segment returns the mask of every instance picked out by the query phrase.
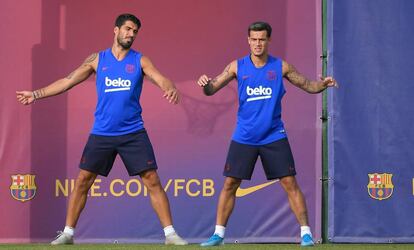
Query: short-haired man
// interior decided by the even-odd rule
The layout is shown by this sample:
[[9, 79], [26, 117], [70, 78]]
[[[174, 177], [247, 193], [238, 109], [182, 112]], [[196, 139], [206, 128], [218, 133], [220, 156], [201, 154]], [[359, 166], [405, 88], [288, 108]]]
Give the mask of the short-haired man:
[[154, 66], [149, 58], [134, 50], [131, 47], [141, 26], [140, 20], [132, 14], [121, 14], [115, 21], [113, 44], [111, 48], [92, 54], [75, 70], [65, 78], [56, 81], [41, 89], [33, 91], [16, 91], [18, 101], [25, 105], [31, 104], [40, 99], [60, 94], [68, 90], [87, 79], [91, 74], [96, 73], [96, 84], [98, 97], [93, 128], [83, 152], [80, 164], [80, 171], [76, 181], [74, 189], [70, 196], [66, 219], [66, 225], [64, 229], [51, 244], [55, 245], [66, 244], [73, 244], [73, 238], [76, 224], [85, 205], [88, 191], [98, 175], [107, 176], [112, 168], [116, 155], [120, 155], [130, 176], [139, 175], [149, 192], [151, 203], [163, 227], [166, 238], [164, 244], [187, 245], [186, 241], [179, 237], [173, 228], [169, 202], [156, 171], [157, 166], [152, 146], [144, 127], [141, 114], [142, 110], [139, 100], [141, 94], [144, 76], [161, 88], [164, 93], [164, 97], [171, 103], [176, 104], [179, 100], [179, 94], [173, 83], [159, 72]]
[[271, 26], [264, 22], [255, 22], [248, 27], [248, 42], [250, 46], [250, 54], [240, 59], [232, 61], [220, 75], [211, 80], [206, 74], [200, 77], [197, 83], [202, 87], [205, 95], [211, 96], [224, 87], [233, 79], [237, 79], [239, 94], [239, 104], [237, 124], [230, 145], [224, 170], [225, 181], [218, 202], [215, 233], [205, 242], [201, 243], [201, 246], [214, 246], [223, 244], [226, 225], [234, 207], [236, 191], [243, 180], [250, 180], [258, 156], [260, 156], [266, 175], [268, 179], [279, 179], [282, 186], [287, 193], [290, 206], [301, 227], [301, 246], [313, 246], [314, 244], [308, 221], [305, 199], [295, 179], [296, 172], [293, 157], [281, 117], [281, 100], [285, 92], [283, 84], [283, 77], [296, 86], [310, 93], [318, 93], [329, 87], [336, 86], [335, 80], [331, 77], [324, 78], [319, 81], [310, 81], [296, 70], [294, 66], [280, 59], [268, 54], [268, 46], [271, 39]]

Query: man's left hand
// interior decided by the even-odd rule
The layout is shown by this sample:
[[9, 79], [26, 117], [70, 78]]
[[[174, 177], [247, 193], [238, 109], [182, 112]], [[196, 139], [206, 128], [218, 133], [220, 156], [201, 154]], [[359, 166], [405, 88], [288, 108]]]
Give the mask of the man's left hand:
[[327, 77], [322, 77], [320, 78], [323, 84], [323, 86], [324, 86], [326, 87], [324, 88], [333, 87], [339, 88], [339, 84], [337, 82], [333, 77], [329, 76]]
[[166, 90], [164, 93], [163, 97], [167, 99], [170, 103], [177, 104], [179, 103], [179, 93], [176, 88], [171, 88], [173, 89]]

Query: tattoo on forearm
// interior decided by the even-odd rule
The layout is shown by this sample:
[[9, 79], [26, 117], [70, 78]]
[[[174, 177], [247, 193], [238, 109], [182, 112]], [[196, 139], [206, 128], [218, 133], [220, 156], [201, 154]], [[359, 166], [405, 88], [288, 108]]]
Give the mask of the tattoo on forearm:
[[[204, 86], [204, 93], [208, 95], [212, 95], [213, 94], [219, 89], [224, 86], [223, 85], [223, 84], [227, 84], [231, 79], [230, 70], [230, 64], [226, 66], [226, 67], [222, 73], [208, 82], [208, 84]], [[214, 86], [217, 82], [220, 82], [220, 84], [218, 84], [223, 86]]]
[[153, 75], [146, 75], [151, 82], [155, 83], [155, 81], [152, 76]]
[[309, 80], [305, 78], [304, 81], [303, 86], [305, 89], [309, 89], [311, 86], [309, 85], [311, 85]]
[[309, 90], [311, 84], [310, 83], [310, 79], [309, 81], [306, 77], [299, 73], [293, 65], [289, 65], [288, 72], [286, 75], [287, 78], [290, 82], [299, 87], [306, 90]]
[[228, 77], [230, 68], [230, 65], [228, 65], [221, 74], [216, 77], [209, 82], [212, 84], [213, 84], [217, 82], [219, 78], [224, 78]]
[[33, 91], [33, 95], [35, 99], [39, 99], [45, 96], [45, 92], [44, 88], [41, 89]]
[[229, 74], [230, 66], [229, 64], [219, 76], [220, 77], [227, 77], [230, 73]]
[[214, 79], [210, 81], [210, 84], [205, 85], [203, 88], [204, 93], [208, 95], [211, 95], [213, 92], [213, 87], [211, 83], [213, 83], [214, 80], [218, 81], [215, 79]]
[[75, 71], [71, 72], [66, 78], [67, 79], [72, 79], [73, 75], [74, 75]]
[[227, 66], [225, 69], [223, 73], [225, 73], [229, 74], [230, 66], [230, 64], [228, 65]]

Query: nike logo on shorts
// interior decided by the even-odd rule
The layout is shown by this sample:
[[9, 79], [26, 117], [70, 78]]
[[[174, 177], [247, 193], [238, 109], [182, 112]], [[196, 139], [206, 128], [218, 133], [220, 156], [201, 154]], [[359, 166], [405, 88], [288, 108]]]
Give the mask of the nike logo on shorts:
[[243, 188], [239, 187], [236, 192], [236, 197], [242, 197], [248, 195], [266, 187], [270, 185], [279, 181], [278, 179], [276, 180], [275, 180], [261, 184], [246, 188]]

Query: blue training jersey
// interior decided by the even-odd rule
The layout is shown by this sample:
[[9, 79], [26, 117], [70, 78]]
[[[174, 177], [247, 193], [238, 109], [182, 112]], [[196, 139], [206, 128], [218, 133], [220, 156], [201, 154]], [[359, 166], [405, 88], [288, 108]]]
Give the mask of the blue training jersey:
[[239, 105], [237, 123], [233, 136], [233, 140], [240, 143], [252, 145], [261, 145], [268, 144], [286, 137], [286, 133], [281, 118], [281, 100], [286, 91], [283, 84], [282, 69], [282, 60], [269, 55], [267, 62], [263, 67], [258, 68], [252, 63], [250, 55], [237, 60], [237, 77], [238, 85]]
[[112, 53], [111, 48], [99, 52], [99, 59], [96, 77], [96, 87], [98, 99], [95, 114], [95, 121], [91, 133], [98, 135], [113, 136], [122, 135], [134, 132], [144, 128], [141, 114], [142, 110], [139, 101], [142, 89], [143, 79], [143, 74], [140, 61], [142, 54], [131, 49], [123, 60], [118, 61]]

